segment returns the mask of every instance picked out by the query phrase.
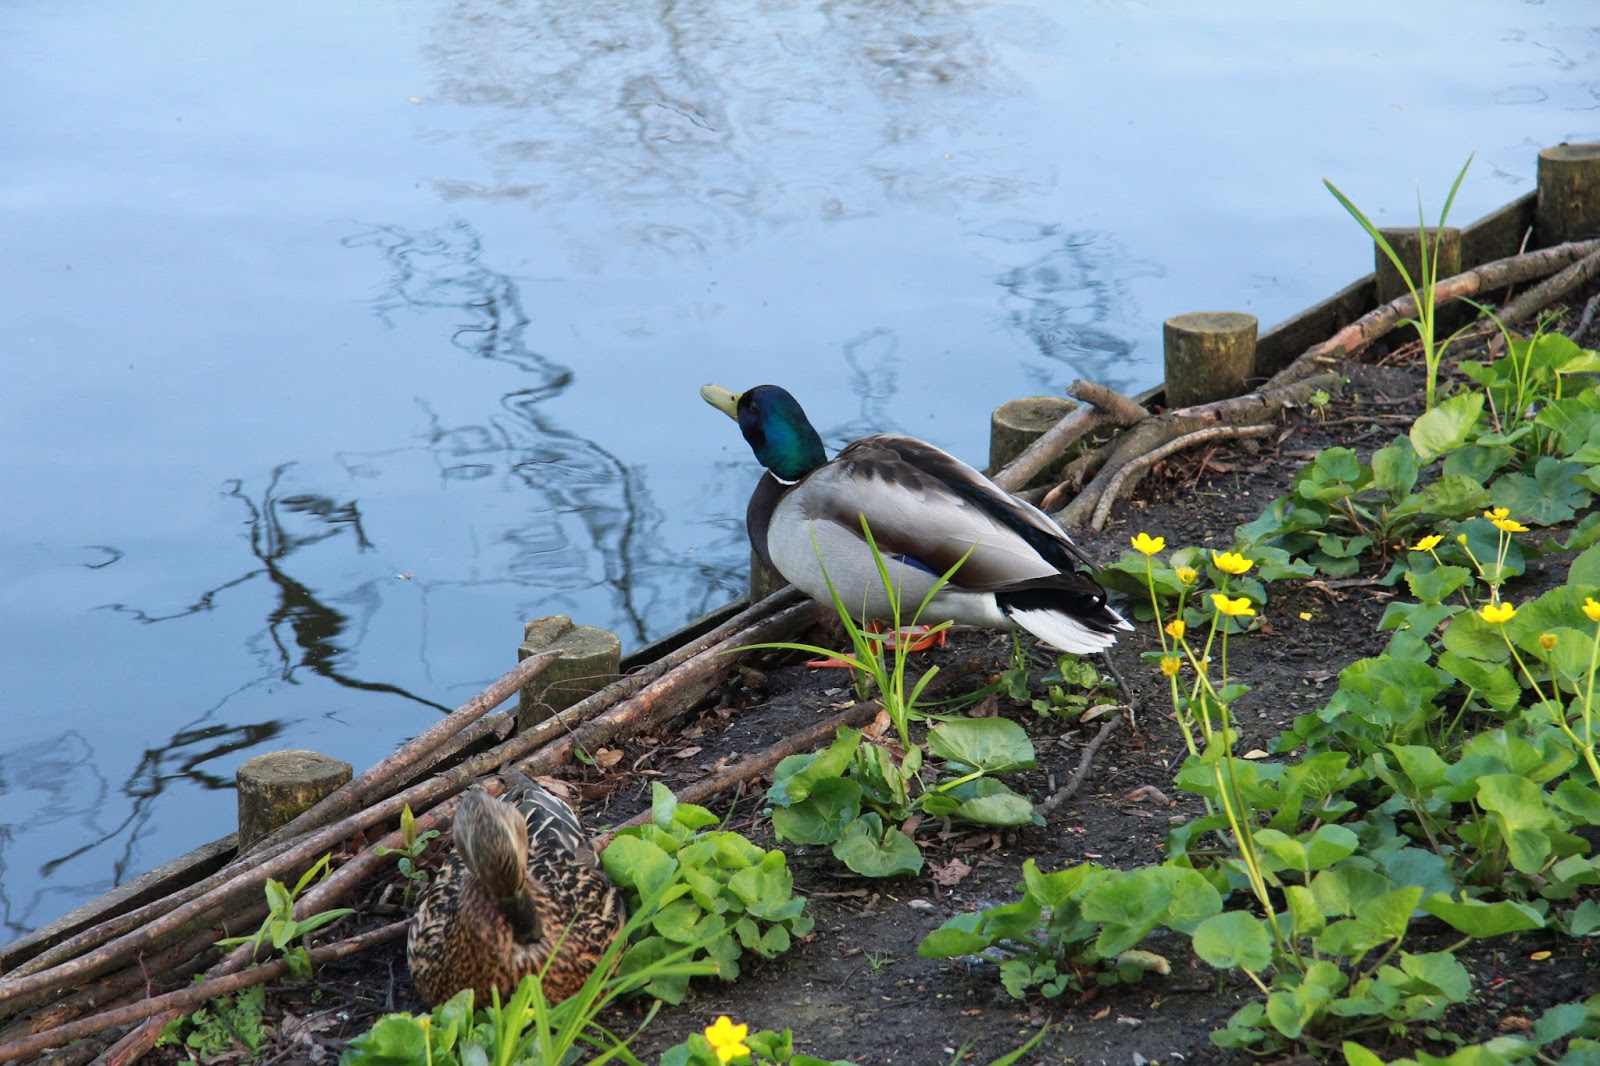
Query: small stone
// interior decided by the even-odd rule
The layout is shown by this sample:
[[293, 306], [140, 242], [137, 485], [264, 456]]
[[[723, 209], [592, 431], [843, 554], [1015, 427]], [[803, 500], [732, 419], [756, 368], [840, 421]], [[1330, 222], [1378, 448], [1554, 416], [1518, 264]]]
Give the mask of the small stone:
[[935, 906], [931, 901], [920, 898], [914, 898], [909, 901], [909, 906], [913, 909], [925, 912], [931, 912], [935, 910]]
[[1129, 1016], [1118, 1016], [1117, 1020], [1117, 1024], [1126, 1026], [1130, 1028], [1137, 1028], [1143, 1025], [1143, 1020]]

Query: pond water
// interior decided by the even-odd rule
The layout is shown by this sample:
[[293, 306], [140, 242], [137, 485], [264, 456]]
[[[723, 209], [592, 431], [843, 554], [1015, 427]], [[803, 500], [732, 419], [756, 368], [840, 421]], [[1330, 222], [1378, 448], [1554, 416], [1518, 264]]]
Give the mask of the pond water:
[[697, 398], [700, 383], [788, 385], [833, 445], [878, 428], [912, 432], [981, 463], [992, 406], [1087, 377], [1132, 391], [1159, 379], [1161, 319], [1197, 308], [1249, 310], [1269, 326], [1370, 268], [1370, 250], [1320, 182], [1329, 177], [1384, 223], [1413, 222], [1418, 188], [1433, 213], [1468, 152], [1478, 152], [1453, 218], [1469, 221], [1532, 187], [1539, 147], [1600, 137], [1600, 33], [1588, 2], [1277, 3], [700, 0], [681, 4], [414, 0], [83, 3], [13, 0], [0, 9], [0, 132], [4, 390], [0, 394], [0, 943], [233, 826], [233, 771], [252, 754], [305, 746], [366, 766], [511, 666], [524, 619], [563, 612], [638, 645], [739, 594], [744, 584], [743, 504], [758, 471], [734, 426]]

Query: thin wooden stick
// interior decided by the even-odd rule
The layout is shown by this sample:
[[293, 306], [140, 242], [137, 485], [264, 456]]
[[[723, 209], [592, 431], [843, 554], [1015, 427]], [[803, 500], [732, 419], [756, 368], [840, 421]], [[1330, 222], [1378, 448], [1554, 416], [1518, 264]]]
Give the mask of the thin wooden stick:
[[[76, 1021], [0, 1046], [0, 1062], [8, 1062], [35, 1056], [53, 1047], [59, 1047], [110, 1028], [137, 1022], [167, 1011], [185, 1012], [207, 1001], [242, 989], [282, 978], [290, 973], [286, 962], [278, 960], [242, 972], [221, 977]], [[404, 936], [406, 922], [400, 921], [336, 943], [308, 950], [312, 964], [320, 964], [349, 956]]]
[[1037, 808], [1040, 815], [1047, 818], [1081, 788], [1095, 756], [1100, 748], [1121, 723], [1122, 719], [1119, 715], [1110, 718], [1103, 724], [1097, 734], [1086, 746], [1080, 759], [1078, 766], [1069, 782], [1050, 797]]
[[993, 481], [1006, 491], [1017, 491], [1079, 439], [1105, 427], [1129, 425], [1148, 416], [1148, 411], [1130, 399], [1106, 387], [1078, 379], [1067, 390], [1067, 394], [1085, 402], [1062, 418], [994, 476]]
[[1217, 426], [1187, 434], [1170, 441], [1148, 452], [1139, 458], [1120, 467], [1101, 492], [1090, 523], [1094, 530], [1102, 529], [1112, 507], [1125, 489], [1129, 490], [1159, 461], [1177, 452], [1211, 440], [1267, 436], [1275, 429], [1270, 425], [1248, 426]]
[[1600, 273], [1600, 250], [1566, 268], [1540, 284], [1527, 290], [1502, 308], [1498, 316], [1503, 323], [1509, 326], [1524, 321], [1586, 283]]
[[1155, 415], [1137, 424], [1117, 440], [1099, 473], [1069, 504], [1053, 516], [1065, 527], [1072, 528], [1086, 521], [1094, 511], [1104, 490], [1123, 466], [1179, 437], [1217, 426], [1257, 426], [1269, 422], [1284, 408], [1304, 402], [1319, 389], [1338, 387], [1339, 373], [1328, 373], [1229, 399]]

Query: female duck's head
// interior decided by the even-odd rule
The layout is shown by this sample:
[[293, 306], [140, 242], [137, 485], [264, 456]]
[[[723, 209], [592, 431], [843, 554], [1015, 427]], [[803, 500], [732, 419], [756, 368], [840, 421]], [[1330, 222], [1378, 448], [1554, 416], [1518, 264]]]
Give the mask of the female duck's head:
[[704, 399], [736, 420], [758, 460], [781, 481], [793, 483], [826, 463], [826, 454], [820, 437], [793, 396], [781, 387], [763, 384], [738, 395], [717, 385], [705, 385], [700, 392]]

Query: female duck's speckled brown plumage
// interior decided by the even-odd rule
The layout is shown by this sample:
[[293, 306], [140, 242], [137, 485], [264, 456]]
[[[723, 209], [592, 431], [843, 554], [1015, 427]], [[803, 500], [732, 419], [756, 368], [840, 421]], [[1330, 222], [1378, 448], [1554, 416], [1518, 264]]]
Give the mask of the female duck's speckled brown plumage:
[[552, 1004], [568, 997], [583, 985], [623, 926], [626, 912], [570, 807], [521, 773], [507, 771], [511, 790], [500, 800], [477, 786], [467, 793], [454, 821], [454, 852], [434, 877], [409, 925], [407, 953], [414, 984], [429, 1007], [441, 1003], [465, 988], [474, 988], [476, 1005], [487, 1004], [494, 988], [505, 1002], [525, 975], [543, 970], [543, 993]]

